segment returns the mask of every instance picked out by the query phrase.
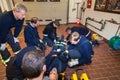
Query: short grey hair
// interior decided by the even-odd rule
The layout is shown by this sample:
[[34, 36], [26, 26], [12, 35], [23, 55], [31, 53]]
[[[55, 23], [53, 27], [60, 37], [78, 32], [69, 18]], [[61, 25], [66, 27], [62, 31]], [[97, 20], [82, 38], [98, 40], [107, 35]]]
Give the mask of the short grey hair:
[[25, 53], [25, 54], [22, 60], [22, 67], [21, 65], [23, 72], [24, 76], [27, 78], [32, 79], [39, 76], [43, 70], [43, 66], [44, 66], [46, 61], [44, 60], [46, 60], [44, 54], [43, 56], [43, 52], [40, 50], [36, 50], [38, 49], [34, 50], [31, 50]]
[[27, 7], [21, 3], [16, 3], [14, 8], [12, 9], [15, 11], [20, 12], [21, 10], [25, 10], [23, 11], [27, 12]]

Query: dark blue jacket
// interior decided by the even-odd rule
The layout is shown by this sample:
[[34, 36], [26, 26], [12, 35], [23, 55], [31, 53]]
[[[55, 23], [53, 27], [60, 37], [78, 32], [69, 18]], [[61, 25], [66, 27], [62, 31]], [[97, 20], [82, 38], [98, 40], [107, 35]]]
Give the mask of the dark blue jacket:
[[27, 47], [23, 49], [17, 54], [12, 58], [11, 59], [8, 64], [6, 68], [6, 75], [8, 79], [9, 80], [13, 80], [13, 78], [17, 78], [19, 80], [24, 80], [25, 77], [24, 76], [22, 72], [21, 66], [22, 64], [22, 60], [26, 52], [31, 51], [29, 50], [34, 50], [37, 48], [34, 46], [30, 46], [32, 47]]
[[16, 59], [14, 63], [15, 65], [21, 68], [22, 60], [26, 52], [33, 50], [37, 49], [36, 48], [35, 46], [30, 46], [32, 47], [26, 47], [23, 49], [16, 55]]
[[48, 35], [49, 39], [52, 39], [50, 40], [55, 41], [53, 40], [57, 38], [56, 27], [53, 26], [53, 22], [52, 22], [47, 25], [46, 26], [43, 32], [43, 34], [44, 34]]
[[[86, 64], [91, 62], [91, 54], [92, 56], [94, 52], [91, 44], [85, 37], [81, 36], [80, 41], [75, 45], [71, 45], [73, 44], [69, 45], [68, 50], [75, 49], [79, 51], [81, 55], [81, 58], [79, 60], [79, 64], [81, 65]], [[74, 54], [73, 53], [73, 55], [74, 55]]]
[[0, 39], [1, 43], [5, 43], [6, 42], [6, 38], [9, 31], [12, 27], [15, 27], [14, 33], [14, 37], [18, 37], [19, 34], [21, 30], [23, 25], [24, 19], [22, 20], [16, 20], [14, 16], [12, 11], [7, 11], [9, 12], [6, 12], [2, 14], [0, 14]]
[[81, 26], [73, 26], [71, 29], [72, 32], [77, 32], [81, 35], [82, 35], [86, 36], [84, 35], [88, 34], [89, 30], [85, 27]]
[[[91, 40], [91, 31], [89, 34], [89, 29], [87, 27], [83, 26], [73, 26], [71, 29], [71, 33], [76, 32], [77, 32], [81, 35], [85, 37], [89, 40]], [[69, 38], [71, 34], [70, 34], [65, 38], [68, 40], [69, 40]]]
[[25, 27], [24, 32], [25, 41], [28, 47], [29, 46], [38, 46], [40, 43], [39, 38], [40, 40], [39, 34], [38, 36], [38, 32], [36, 27], [32, 27], [29, 22], [28, 25]]

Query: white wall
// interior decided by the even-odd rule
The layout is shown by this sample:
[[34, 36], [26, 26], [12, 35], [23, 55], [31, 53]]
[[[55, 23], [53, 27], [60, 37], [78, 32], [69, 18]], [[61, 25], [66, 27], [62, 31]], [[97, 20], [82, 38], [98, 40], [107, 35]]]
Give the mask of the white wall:
[[7, 4], [8, 3], [4, 0], [0, 0], [0, 3], [2, 12], [6, 11], [4, 10], [9, 10]]
[[15, 3], [20, 2], [24, 3], [28, 9], [27, 15], [26, 16], [26, 20], [30, 20], [31, 18], [31, 17], [35, 16], [39, 18], [41, 20], [44, 20], [42, 21], [41, 21], [41, 25], [44, 25], [49, 23], [51, 21], [45, 21], [49, 19], [50, 20], [61, 19], [60, 23], [62, 24], [66, 24], [67, 22], [67, 1], [69, 0], [62, 0], [59, 2], [51, 2], [48, 0], [48, 2], [36, 2], [35, 0], [32, 2], [23, 2], [23, 0], [14, 0]]
[[12, 0], [0, 0], [0, 4], [2, 12], [11, 10], [13, 7], [13, 5]]
[[75, 23], [77, 20], [77, 18], [80, 18], [80, 8], [82, 0], [69, 0], [69, 23]]
[[[106, 12], [94, 11], [94, 8], [95, 0], [92, 0], [92, 5], [90, 9], [86, 8], [86, 9], [83, 16], [81, 16], [85, 18], [82, 18], [81, 22], [83, 23], [81, 24], [85, 24], [85, 21], [87, 17], [89, 17], [93, 18], [98, 21], [102, 20], [103, 18], [103, 21], [107, 20], [111, 20], [111, 18], [118, 22], [119, 24], [120, 22], [120, 14], [110, 13]], [[90, 26], [88, 26], [89, 28], [102, 36], [108, 40], [113, 36], [114, 36], [117, 30], [119, 25], [108, 22], [106, 22], [105, 28], [101, 31], [98, 30]], [[99, 25], [93, 25], [97, 27]], [[85, 0], [86, 4], [87, 2], [86, 1], [88, 0]], [[120, 33], [120, 29], [119, 32], [117, 33]]]

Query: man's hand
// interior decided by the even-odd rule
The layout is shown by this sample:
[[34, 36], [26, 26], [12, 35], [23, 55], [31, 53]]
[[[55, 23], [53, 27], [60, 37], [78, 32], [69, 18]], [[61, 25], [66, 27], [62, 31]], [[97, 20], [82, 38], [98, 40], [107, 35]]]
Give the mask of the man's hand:
[[15, 37], [14, 36], [14, 42], [16, 43], [20, 41]]
[[0, 50], [4, 51], [6, 47], [6, 44], [4, 43], [2, 43], [0, 47]]

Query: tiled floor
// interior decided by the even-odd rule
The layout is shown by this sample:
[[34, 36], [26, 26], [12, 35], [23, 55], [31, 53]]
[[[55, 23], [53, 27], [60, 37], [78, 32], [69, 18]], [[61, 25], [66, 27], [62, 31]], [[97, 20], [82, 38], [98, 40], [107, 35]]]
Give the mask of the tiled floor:
[[[120, 51], [115, 51], [111, 49], [108, 45], [106, 41], [100, 41], [100, 45], [98, 46], [93, 47], [94, 49], [95, 54], [94, 55], [92, 61], [92, 63], [88, 65], [81, 66], [81, 67], [69, 68], [66, 69], [66, 76], [68, 79], [69, 80], [70, 80], [71, 75], [75, 70], [81, 68], [82, 66], [82, 69], [84, 70], [81, 70], [77, 71], [78, 78], [80, 78], [80, 77], [83, 72], [87, 73], [87, 74], [89, 78], [89, 80], [120, 80]], [[57, 31], [58, 31], [58, 35], [61, 36], [61, 34], [65, 35], [66, 37], [65, 29], [66, 27], [76, 25], [74, 24], [70, 24], [68, 25], [61, 25], [61, 27], [59, 27]], [[6, 80], [5, 77], [5, 69], [4, 65], [0, 62], [0, 80]], [[26, 46], [24, 42], [23, 31], [22, 31], [19, 37], [20, 43], [22, 48], [24, 48]], [[42, 31], [44, 27], [45, 26], [41, 26], [37, 29], [39, 29], [39, 33], [41, 38], [42, 38]], [[51, 49], [52, 48], [47, 47], [46, 54], [47, 55]], [[13, 54], [10, 48], [9, 49], [10, 51], [12, 55], [13, 55]]]

